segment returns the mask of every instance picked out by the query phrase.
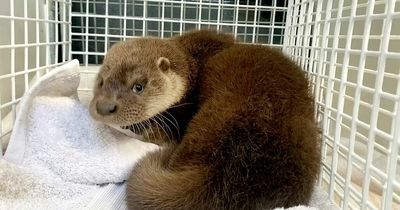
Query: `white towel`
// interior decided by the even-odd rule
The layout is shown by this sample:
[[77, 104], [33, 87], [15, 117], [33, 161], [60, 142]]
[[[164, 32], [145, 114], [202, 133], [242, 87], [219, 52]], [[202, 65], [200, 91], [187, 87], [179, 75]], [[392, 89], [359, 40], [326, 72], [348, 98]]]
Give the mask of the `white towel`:
[[[147, 152], [159, 148], [154, 145], [141, 142], [104, 125], [94, 122], [89, 115], [87, 108], [77, 99], [77, 88], [79, 84], [79, 65], [77, 61], [73, 61], [52, 71], [40, 79], [24, 97], [21, 102], [13, 132], [4, 159], [0, 160], [0, 209], [127, 209], [124, 204], [125, 184], [121, 184], [127, 177], [135, 163]], [[336, 209], [329, 201], [325, 192], [316, 187], [310, 205], [320, 209]], [[313, 207], [299, 206], [288, 209], [295, 210], [315, 210]]]
[[0, 161], [0, 209], [68, 209], [89, 207], [90, 201], [104, 194], [110, 188], [109, 183], [119, 183], [126, 180], [135, 163], [148, 151], [156, 149], [157, 146], [133, 139], [109, 127], [94, 121], [90, 116], [86, 107], [77, 100], [77, 88], [79, 84], [79, 65], [77, 61], [73, 61], [63, 66], [54, 70], [40, 80], [24, 97], [21, 103], [17, 118], [5, 156], [5, 160]]

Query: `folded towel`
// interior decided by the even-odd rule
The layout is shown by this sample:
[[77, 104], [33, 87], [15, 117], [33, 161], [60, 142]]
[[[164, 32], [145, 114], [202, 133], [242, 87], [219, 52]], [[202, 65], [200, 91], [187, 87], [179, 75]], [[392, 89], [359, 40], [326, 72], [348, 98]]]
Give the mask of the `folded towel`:
[[[127, 136], [114, 129], [96, 122], [92, 120], [86, 107], [78, 100], [77, 89], [79, 82], [79, 65], [77, 61], [73, 61], [52, 71], [40, 79], [24, 97], [21, 102], [16, 121], [4, 159], [0, 159], [0, 209], [126, 209], [124, 202], [126, 184], [122, 183], [127, 177], [137, 161], [148, 152], [157, 149], [155, 145], [142, 142]], [[310, 202], [311, 207], [301, 206], [288, 208], [292, 210], [336, 209], [327, 198], [327, 194], [317, 187]]]
[[146, 152], [156, 149], [155, 145], [142, 142], [127, 136], [114, 129], [92, 120], [86, 107], [77, 100], [77, 89], [79, 82], [79, 65], [77, 61], [73, 61], [51, 72], [40, 80], [24, 97], [21, 103], [16, 122], [4, 159], [0, 163], [0, 209], [27, 209], [31, 208], [38, 209], [50, 208], [55, 209], [68, 209], [87, 206], [90, 201], [107, 189], [106, 184], [122, 182], [128, 178], [129, 173], [134, 165]]

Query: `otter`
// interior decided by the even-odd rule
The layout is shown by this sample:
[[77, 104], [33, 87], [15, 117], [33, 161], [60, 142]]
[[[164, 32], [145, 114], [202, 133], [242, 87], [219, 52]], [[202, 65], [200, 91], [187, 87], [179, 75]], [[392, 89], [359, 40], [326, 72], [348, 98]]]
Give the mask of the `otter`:
[[128, 182], [126, 202], [130, 209], [271, 209], [278, 207], [288, 207], [308, 203], [320, 168], [320, 140], [319, 131], [314, 115], [313, 99], [306, 77], [301, 68], [279, 51], [268, 47], [236, 43], [232, 36], [212, 31], [193, 31], [170, 39], [162, 39], [149, 37], [128, 40], [113, 45], [106, 55], [98, 76], [94, 92], [94, 97], [90, 104], [90, 112], [94, 118], [107, 124], [121, 126], [141, 135], [148, 141], [161, 145], [161, 149], [145, 156], [133, 170]]

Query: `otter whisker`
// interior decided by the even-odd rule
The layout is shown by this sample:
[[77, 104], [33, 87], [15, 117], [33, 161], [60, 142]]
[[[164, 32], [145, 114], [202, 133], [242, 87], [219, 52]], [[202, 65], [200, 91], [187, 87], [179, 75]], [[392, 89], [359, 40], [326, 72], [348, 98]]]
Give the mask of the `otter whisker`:
[[176, 119], [173, 115], [166, 111], [164, 112], [173, 118], [172, 119], [176, 122], [175, 123], [171, 121], [171, 120], [166, 117], [162, 115], [162, 116], [168, 120], [172, 125], [175, 125], [173, 126], [177, 129], [178, 137], [179, 139], [180, 137], [180, 128], [178, 123]]
[[[150, 130], [150, 131], [153, 136], [152, 138], [158, 138], [156, 133], [155, 130], [158, 130], [155, 126], [154, 130], [153, 127], [154, 126], [152, 122], [151, 123], [151, 118], [150, 118], [146, 120], [145, 121], [145, 122], [147, 126]], [[159, 131], [157, 132], [160, 133]]]
[[148, 134], [146, 129], [142, 123], [141, 121], [138, 125], [140, 128], [141, 133], [144, 133], [141, 135], [147, 135], [145, 136], [149, 137], [149, 134]]
[[134, 125], [136, 134], [142, 135], [140, 131], [140, 127], [139, 129], [138, 125], [134, 124], [136, 125]]
[[152, 127], [150, 119], [152, 118], [150, 118], [144, 121], [144, 122], [148, 128], [149, 128], [151, 133], [155, 135], [155, 133]]
[[175, 122], [179, 129], [179, 125], [175, 117], [167, 111], [165, 111], [165, 113], [172, 117], [172, 118]]
[[164, 118], [167, 119], [164, 115], [161, 115], [161, 119], [162, 119], [165, 126], [169, 131], [171, 134], [171, 136], [175, 136], [174, 135], [173, 131], [170, 126], [164, 119]]
[[133, 124], [129, 127], [133, 128], [130, 130], [136, 134], [139, 134], [135, 124]]
[[171, 128], [170, 127], [167, 122], [165, 122], [164, 118], [165, 119], [167, 119], [168, 121], [168, 122], [173, 123], [164, 116], [165, 115], [160, 114], [159, 117], [160, 115], [160, 120], [161, 120], [165, 128], [169, 130], [168, 131], [171, 133], [172, 137], [174, 135]]
[[129, 127], [129, 131], [130, 130], [136, 134], [136, 131], [134, 125], [130, 125]]
[[158, 129], [157, 129], [160, 136], [160, 140], [162, 137], [160, 129], [162, 129], [162, 130], [170, 141], [170, 137], [169, 136], [163, 127], [156, 119], [150, 118], [150, 120], [153, 120], [156, 124], [157, 128], [160, 128]]
[[[160, 120], [160, 122], [162, 125], [164, 131], [167, 135], [169, 139], [169, 134], [171, 134], [171, 139], [173, 139], [173, 133], [171, 129], [169, 127], [165, 122], [163, 119], [162, 117], [161, 119], [162, 114], [158, 115], [155, 116]], [[170, 132], [165, 132], [167, 131], [164, 129], [166, 129]]]
[[152, 130], [151, 124], [149, 120], [150, 119], [148, 119], [144, 121], [145, 124], [152, 134], [153, 132], [154, 134], [153, 128]]
[[146, 135], [148, 139], [150, 137], [149, 133], [148, 133], [146, 128], [145, 125], [144, 126], [142, 122], [141, 122], [137, 124], [143, 128], [144, 129], [142, 129]]
[[165, 129], [165, 126], [163, 122], [157, 114], [155, 117], [154, 115], [154, 120], [160, 127], [163, 131], [166, 136], [167, 136], [168, 140], [170, 139], [169, 132], [168, 133]]
[[194, 103], [184, 103], [176, 105], [175, 105], [167, 108], [170, 108], [168, 109], [175, 108], [187, 105], [191, 105]]
[[133, 125], [134, 131], [136, 134], [141, 134], [140, 131], [139, 126], [138, 128], [137, 124], [133, 124], [132, 127]]
[[139, 125], [135, 124], [135, 128], [137, 129], [137, 134], [142, 135], [143, 135], [141, 131], [141, 129]]

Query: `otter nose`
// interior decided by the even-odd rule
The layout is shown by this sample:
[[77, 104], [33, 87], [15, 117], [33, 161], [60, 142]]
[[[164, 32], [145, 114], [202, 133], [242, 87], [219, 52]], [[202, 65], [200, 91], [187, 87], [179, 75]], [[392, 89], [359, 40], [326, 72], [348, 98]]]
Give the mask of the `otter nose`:
[[118, 108], [118, 107], [115, 103], [108, 101], [98, 101], [96, 104], [96, 109], [99, 114], [104, 116], [109, 115], [116, 112]]

